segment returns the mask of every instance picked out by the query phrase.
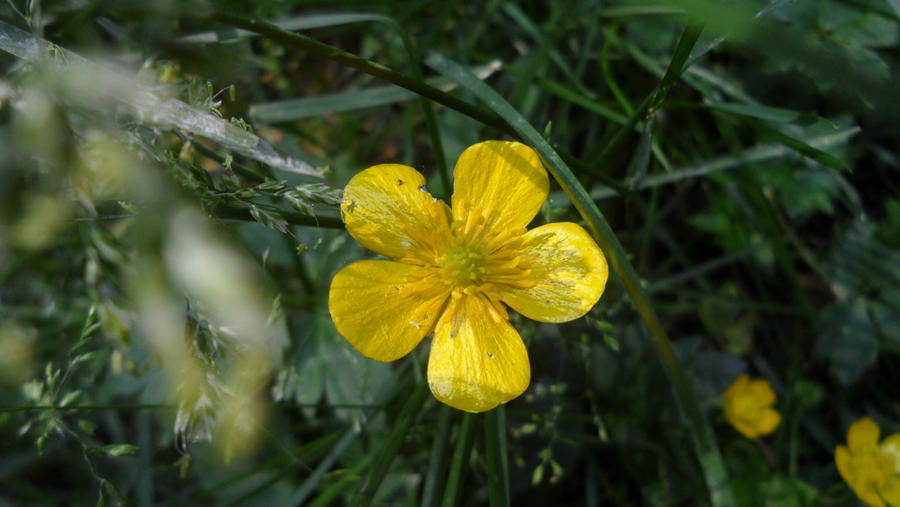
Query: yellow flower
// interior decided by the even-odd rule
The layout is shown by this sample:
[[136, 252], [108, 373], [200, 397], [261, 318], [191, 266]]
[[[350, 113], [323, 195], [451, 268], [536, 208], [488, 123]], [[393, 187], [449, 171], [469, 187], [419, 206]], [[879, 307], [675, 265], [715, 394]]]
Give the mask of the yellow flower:
[[883, 507], [887, 506], [900, 507], [900, 433], [896, 433], [888, 437], [878, 444], [880, 429], [874, 421], [867, 417], [858, 420], [851, 425], [847, 436], [848, 446], [838, 445], [835, 450], [835, 460], [839, 473], [861, 500], [873, 507]]
[[750, 380], [747, 375], [743, 374], [737, 378], [724, 394], [724, 404], [725, 416], [734, 428], [749, 439], [755, 439], [772, 433], [780, 423], [780, 414], [772, 406], [776, 400], [776, 396], [769, 383], [763, 379]]
[[348, 232], [362, 245], [393, 260], [363, 260], [347, 266], [335, 275], [329, 292], [329, 308], [337, 330], [363, 355], [381, 361], [393, 361], [409, 353], [426, 335], [434, 333], [427, 369], [428, 384], [436, 398], [452, 407], [471, 412], [483, 412], [520, 395], [530, 384], [530, 364], [522, 339], [510, 323], [504, 303], [526, 317], [545, 322], [566, 322], [584, 315], [599, 300], [609, 274], [605, 256], [583, 228], [573, 223], [554, 223], [526, 230], [548, 195], [549, 179], [536, 152], [519, 142], [486, 141], [469, 147], [459, 158], [454, 172], [455, 184], [450, 207], [427, 192], [424, 177], [412, 167], [396, 164], [375, 165], [354, 176], [344, 189], [341, 211]]

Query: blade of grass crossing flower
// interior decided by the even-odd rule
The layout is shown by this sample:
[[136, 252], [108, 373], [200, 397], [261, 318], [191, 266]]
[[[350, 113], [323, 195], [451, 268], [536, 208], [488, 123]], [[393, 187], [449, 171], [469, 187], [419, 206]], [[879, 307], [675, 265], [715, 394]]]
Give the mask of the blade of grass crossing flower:
[[423, 507], [434, 507], [438, 505], [442, 490], [441, 480], [445, 475], [447, 467], [446, 453], [450, 435], [450, 425], [453, 409], [446, 405], [442, 405], [440, 411], [437, 431], [430, 455], [428, 468], [426, 473], [421, 505]]
[[378, 452], [367, 477], [361, 485], [353, 505], [369, 505], [387, 473], [402, 443], [420, 412], [429, 391], [426, 382], [420, 382], [404, 404], [394, 424], [393, 430]]
[[468, 466], [469, 457], [471, 452], [474, 433], [474, 428], [476, 424], [476, 416], [471, 413], [464, 413], [457, 442], [451, 463], [450, 471], [444, 492], [442, 507], [455, 507], [458, 503], [465, 477], [465, 473]]
[[509, 477], [507, 451], [505, 406], [501, 405], [485, 414], [485, 440], [487, 463], [487, 468], [490, 490], [490, 503], [492, 507], [506, 507], [510, 505]]
[[693, 439], [694, 447], [700, 461], [713, 506], [734, 506], [735, 502], [725, 467], [710, 425], [703, 414], [666, 334], [621, 244], [588, 193], [561, 158], [534, 127], [530, 124], [494, 90], [471, 74], [463, 67], [433, 52], [426, 60], [427, 65], [466, 88], [498, 114], [532, 147], [542, 156], [549, 171], [568, 195], [584, 219], [591, 234], [607, 255], [610, 264], [622, 280], [627, 291], [648, 329], [674, 389], [678, 403], [687, 419]]

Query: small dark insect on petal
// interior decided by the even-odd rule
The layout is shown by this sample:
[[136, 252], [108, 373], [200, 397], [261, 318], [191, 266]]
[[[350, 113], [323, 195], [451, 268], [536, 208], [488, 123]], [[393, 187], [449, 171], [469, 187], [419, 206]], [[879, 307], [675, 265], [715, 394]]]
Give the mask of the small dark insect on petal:
[[397, 185], [400, 186], [402, 186], [404, 182], [403, 181], [402, 179], [398, 179], [397, 181]]

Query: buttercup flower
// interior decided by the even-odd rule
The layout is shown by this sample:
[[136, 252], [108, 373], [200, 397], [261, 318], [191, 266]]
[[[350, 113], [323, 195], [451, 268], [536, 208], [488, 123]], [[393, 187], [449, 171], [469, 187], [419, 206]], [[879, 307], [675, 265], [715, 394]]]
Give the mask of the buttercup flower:
[[769, 383], [763, 379], [750, 380], [747, 375], [743, 374], [736, 379], [724, 394], [724, 409], [726, 418], [737, 431], [750, 439], [755, 439], [772, 433], [780, 423], [781, 416], [772, 406], [776, 400], [776, 396]]
[[412, 167], [396, 164], [375, 165], [354, 176], [344, 189], [341, 211], [348, 232], [362, 245], [393, 260], [363, 260], [347, 266], [335, 275], [329, 292], [329, 308], [337, 330], [363, 355], [381, 361], [393, 361], [409, 353], [424, 337], [434, 332], [427, 369], [429, 387], [437, 399], [453, 407], [470, 412], [483, 412], [520, 395], [530, 383], [530, 364], [523, 340], [510, 323], [504, 303], [526, 317], [545, 322], [566, 322], [582, 316], [597, 302], [604, 289], [609, 271], [602, 251], [583, 228], [573, 223], [554, 223], [526, 230], [548, 195], [549, 179], [536, 152], [519, 142], [486, 141], [469, 147], [459, 158], [454, 172], [455, 184], [450, 207], [427, 192], [424, 177]]
[[838, 445], [835, 450], [835, 462], [841, 476], [863, 502], [873, 507], [900, 507], [900, 433], [896, 433], [886, 438], [879, 444], [880, 427], [868, 417], [857, 420], [850, 426], [847, 437], [848, 446]]

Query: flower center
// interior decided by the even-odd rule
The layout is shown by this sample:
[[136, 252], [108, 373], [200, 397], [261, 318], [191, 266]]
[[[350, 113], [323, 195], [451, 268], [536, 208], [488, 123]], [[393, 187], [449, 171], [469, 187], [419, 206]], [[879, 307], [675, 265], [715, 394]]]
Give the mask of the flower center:
[[456, 247], [441, 258], [438, 261], [445, 271], [447, 278], [459, 285], [467, 286], [473, 284], [479, 284], [480, 280], [480, 276], [484, 270], [485, 257], [482, 251], [477, 247], [460, 242]]
[[434, 226], [406, 230], [416, 246], [408, 256], [397, 260], [421, 267], [411, 273], [411, 279], [403, 288], [403, 295], [412, 298], [433, 301], [433, 306], [443, 306], [447, 295], [454, 301], [465, 295], [480, 295], [486, 298], [496, 311], [498, 318], [508, 318], [501, 301], [504, 291], [509, 288], [527, 289], [534, 286], [531, 265], [534, 255], [525, 252], [525, 228], [512, 226], [510, 217], [484, 208], [471, 209], [466, 218], [442, 220], [449, 217], [449, 207], [446, 215], [438, 216]]

